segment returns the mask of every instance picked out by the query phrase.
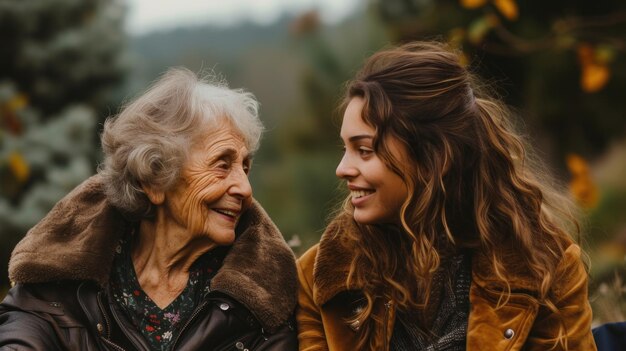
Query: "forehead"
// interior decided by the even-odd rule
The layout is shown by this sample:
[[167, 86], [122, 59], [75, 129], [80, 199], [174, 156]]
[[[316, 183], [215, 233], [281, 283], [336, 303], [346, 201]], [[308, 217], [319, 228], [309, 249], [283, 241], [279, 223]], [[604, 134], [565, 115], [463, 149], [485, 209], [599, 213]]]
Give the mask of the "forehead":
[[347, 140], [354, 136], [367, 135], [374, 136], [375, 130], [371, 125], [366, 124], [362, 117], [362, 113], [365, 102], [362, 98], [356, 97], [351, 99], [344, 114], [341, 130], [341, 135], [342, 139]]
[[[366, 123], [362, 117], [362, 111], [365, 104], [365, 100], [359, 97], [356, 97], [351, 99], [345, 111], [341, 129], [341, 137], [345, 143], [352, 142], [356, 142], [362, 140], [371, 140], [376, 136], [376, 132], [375, 128]], [[404, 143], [395, 137], [388, 135], [383, 137], [384, 143], [389, 149], [392, 156], [398, 160], [402, 160], [406, 164], [410, 163], [407, 149]]]
[[192, 147], [194, 151], [216, 152], [225, 149], [232, 149], [247, 153], [248, 150], [246, 141], [244, 136], [238, 129], [234, 127], [233, 123], [227, 119], [220, 119], [218, 122], [207, 127], [205, 132], [201, 133], [199, 137]]

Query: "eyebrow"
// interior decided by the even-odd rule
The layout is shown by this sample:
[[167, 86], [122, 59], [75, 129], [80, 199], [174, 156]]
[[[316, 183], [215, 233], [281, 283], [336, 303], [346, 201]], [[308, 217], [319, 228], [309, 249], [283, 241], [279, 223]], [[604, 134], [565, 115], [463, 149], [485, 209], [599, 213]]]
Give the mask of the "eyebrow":
[[362, 135], [358, 135], [352, 136], [348, 138], [348, 141], [353, 142], [365, 139], [371, 139], [375, 138], [371, 135], [364, 134]]
[[[217, 161], [217, 159], [221, 159], [225, 157], [231, 158], [235, 158], [238, 154], [238, 150], [229, 147], [218, 154], [215, 158]], [[243, 160], [252, 160], [254, 156], [253, 153], [247, 152], [249, 153], [244, 154], [243, 156]]]

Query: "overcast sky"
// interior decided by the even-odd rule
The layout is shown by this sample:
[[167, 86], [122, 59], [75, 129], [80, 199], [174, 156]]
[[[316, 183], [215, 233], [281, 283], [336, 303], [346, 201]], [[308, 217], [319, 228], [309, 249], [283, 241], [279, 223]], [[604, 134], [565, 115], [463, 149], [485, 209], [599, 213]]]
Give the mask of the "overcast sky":
[[181, 26], [202, 24], [231, 25], [246, 20], [262, 24], [270, 23], [286, 13], [290, 14], [299, 13], [311, 9], [318, 9], [324, 21], [332, 23], [345, 18], [358, 4], [360, 0], [128, 0], [129, 11], [127, 19], [127, 27], [130, 33], [135, 35], [147, 33], [156, 30], [167, 29]]

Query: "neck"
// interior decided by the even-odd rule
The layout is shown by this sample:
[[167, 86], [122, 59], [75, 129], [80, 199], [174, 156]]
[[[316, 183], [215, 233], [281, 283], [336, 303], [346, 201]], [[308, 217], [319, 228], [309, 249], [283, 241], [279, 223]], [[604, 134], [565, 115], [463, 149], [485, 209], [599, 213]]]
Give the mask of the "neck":
[[158, 209], [155, 221], [142, 220], [139, 227], [139, 231], [134, 243], [131, 256], [139, 284], [146, 294], [160, 307], [165, 307], [178, 296], [187, 285], [190, 267], [199, 257], [217, 246], [206, 237], [197, 237], [166, 217], [162, 209]]

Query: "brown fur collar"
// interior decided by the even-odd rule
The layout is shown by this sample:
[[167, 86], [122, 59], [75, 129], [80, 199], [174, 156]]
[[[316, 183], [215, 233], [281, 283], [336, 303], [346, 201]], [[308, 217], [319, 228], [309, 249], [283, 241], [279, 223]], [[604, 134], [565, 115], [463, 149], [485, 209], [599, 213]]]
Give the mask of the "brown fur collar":
[[[13, 282], [26, 283], [36, 283], [63, 280], [93, 280], [103, 286], [107, 284], [116, 246], [122, 234], [130, 224], [106, 199], [100, 177], [96, 175], [85, 181], [55, 205], [45, 218], [30, 230], [14, 249], [9, 265], [9, 277]], [[278, 229], [258, 203], [254, 200], [252, 205], [243, 215], [237, 228], [237, 238], [225, 259], [222, 267], [212, 281], [212, 289], [226, 293], [247, 307], [268, 331], [273, 331], [289, 318], [296, 305], [297, 280], [294, 255], [287, 245]]]
[[363, 287], [353, 285], [349, 287], [346, 283], [352, 258], [352, 248], [348, 242], [345, 235], [342, 235], [345, 230], [358, 230], [352, 220], [336, 219], [326, 229], [321, 237], [315, 262], [313, 274], [314, 283], [313, 296], [315, 303], [319, 306], [323, 305], [339, 293], [344, 291], [359, 290]]
[[[313, 295], [314, 301], [318, 306], [322, 306], [338, 294], [347, 291], [359, 290], [363, 287], [353, 285], [349, 287], [346, 283], [352, 258], [353, 249], [346, 239], [345, 231], [357, 231], [358, 229], [352, 219], [335, 219], [327, 228], [321, 237], [316, 256], [313, 273]], [[537, 278], [532, 276], [515, 245], [508, 243], [501, 245], [499, 252], [505, 267], [502, 272], [507, 279], [512, 292], [519, 291], [532, 295], [538, 294]], [[473, 284], [495, 291], [507, 291], [506, 285], [496, 278], [495, 271], [491, 264], [490, 254], [481, 249], [471, 250], [472, 260], [472, 278]], [[561, 251], [573, 243], [563, 242]], [[360, 267], [370, 271], [374, 274], [373, 269], [369, 267]]]

